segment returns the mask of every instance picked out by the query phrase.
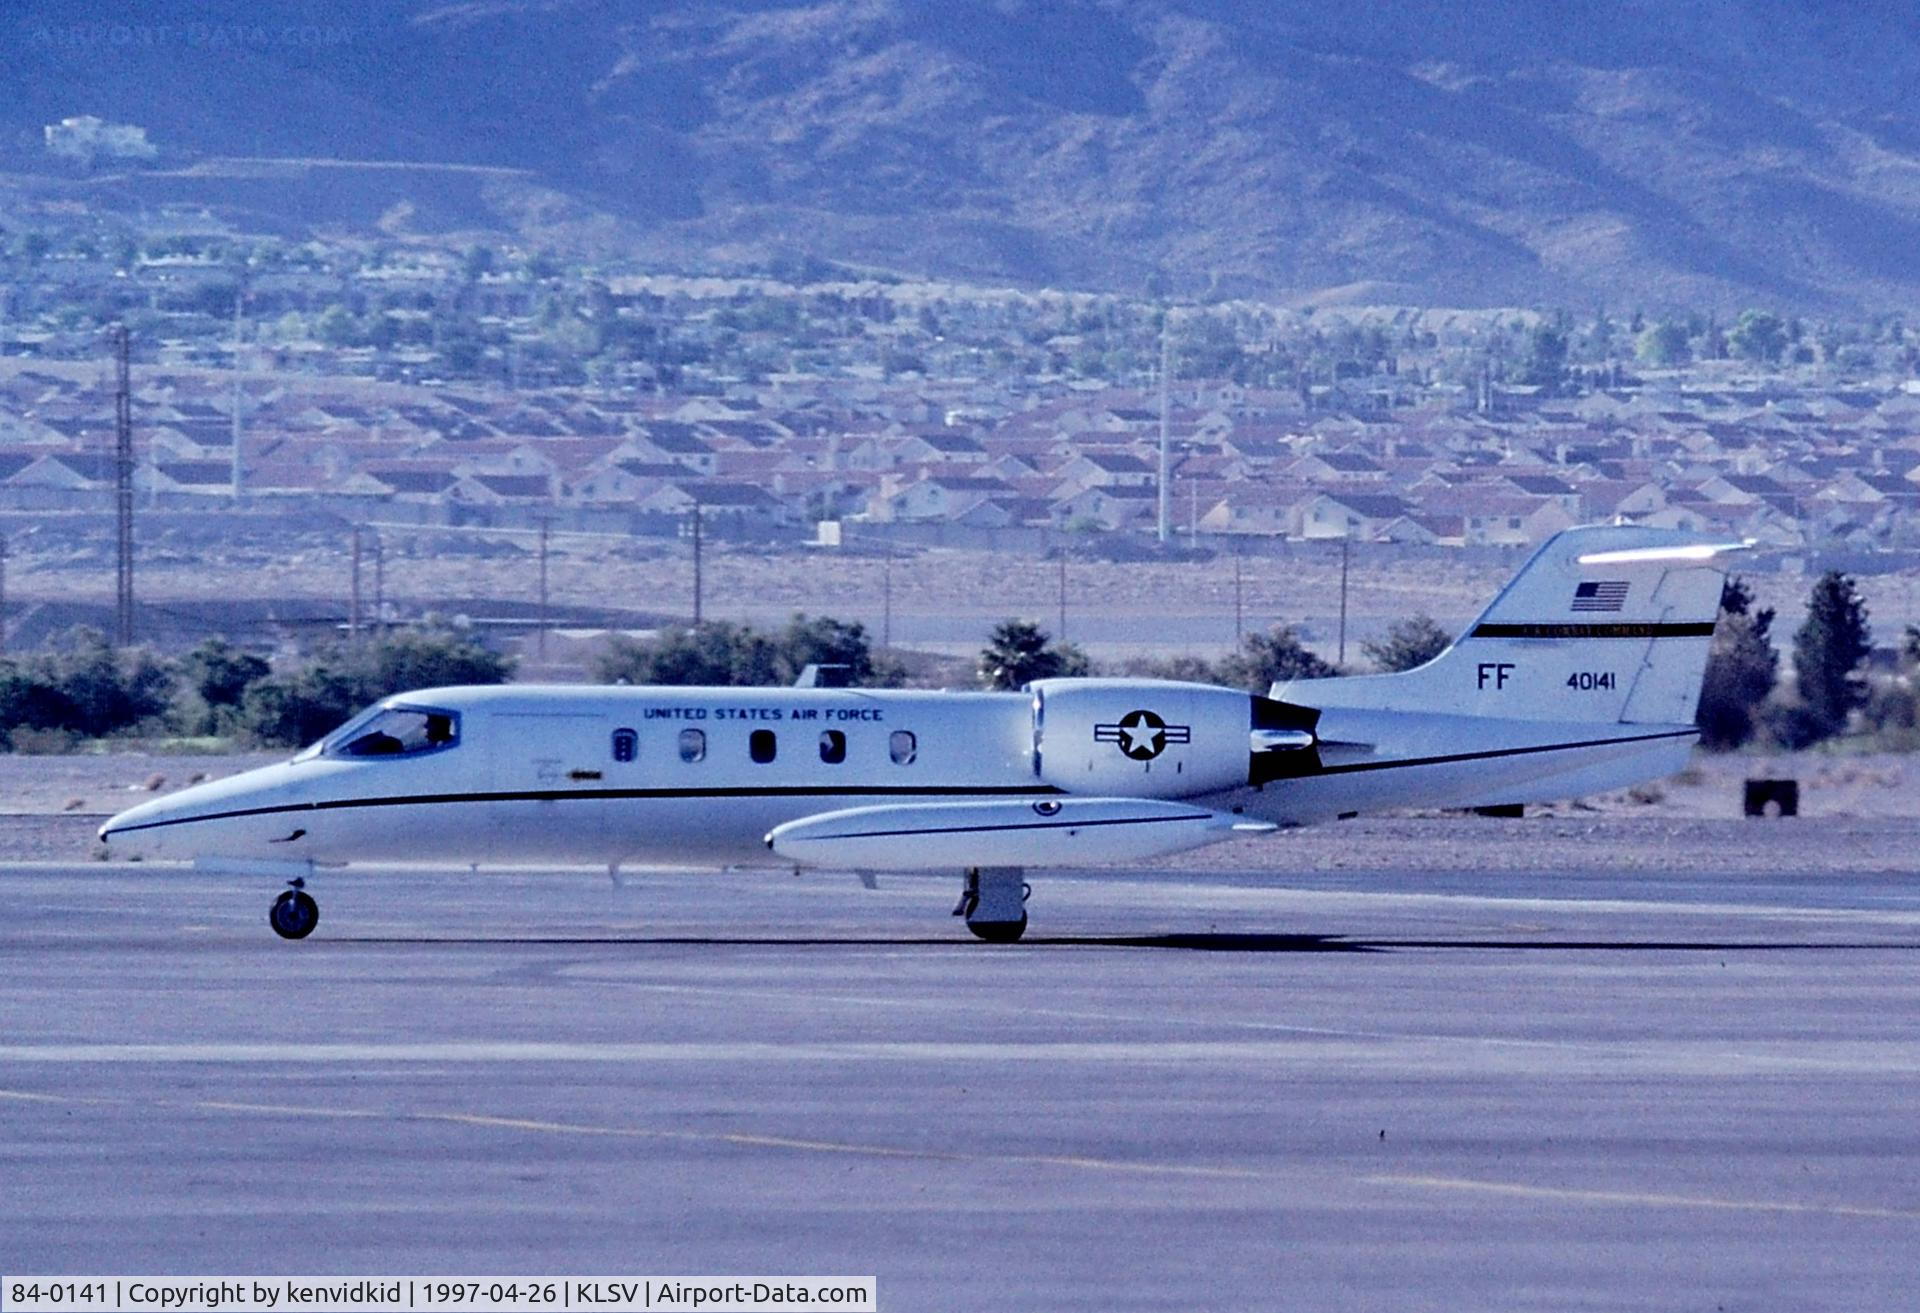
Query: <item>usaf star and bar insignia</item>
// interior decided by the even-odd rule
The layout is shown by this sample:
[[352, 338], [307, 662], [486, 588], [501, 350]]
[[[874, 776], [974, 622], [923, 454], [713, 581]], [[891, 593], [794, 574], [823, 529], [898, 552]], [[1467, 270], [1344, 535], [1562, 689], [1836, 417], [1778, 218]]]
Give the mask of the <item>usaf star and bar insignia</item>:
[[1093, 734], [1096, 742], [1117, 744], [1125, 756], [1136, 761], [1150, 761], [1159, 756], [1169, 744], [1188, 744], [1191, 740], [1191, 727], [1186, 725], [1170, 725], [1152, 710], [1139, 709], [1124, 714], [1117, 723], [1096, 724]]

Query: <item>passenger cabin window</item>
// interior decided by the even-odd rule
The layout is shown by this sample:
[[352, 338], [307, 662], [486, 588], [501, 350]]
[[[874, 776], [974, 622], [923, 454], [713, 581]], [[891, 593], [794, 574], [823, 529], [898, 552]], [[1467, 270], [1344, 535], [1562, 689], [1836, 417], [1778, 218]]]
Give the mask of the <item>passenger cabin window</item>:
[[706, 754], [706, 736], [703, 730], [689, 728], [681, 731], [678, 737], [678, 749], [681, 760], [688, 763], [694, 763], [703, 760]]
[[826, 730], [820, 735], [819, 752], [821, 762], [828, 764], [841, 764], [846, 760], [847, 740], [844, 732], [837, 730]]
[[891, 733], [889, 740], [889, 748], [892, 761], [896, 764], [904, 766], [912, 764], [917, 756], [917, 737], [912, 731], [898, 730]]
[[612, 733], [611, 750], [612, 759], [617, 763], [631, 763], [637, 758], [638, 736], [636, 731], [630, 728], [619, 728]]
[[459, 721], [455, 713], [428, 708], [386, 707], [342, 730], [326, 748], [327, 755], [353, 758], [414, 756], [449, 749], [457, 745]]
[[777, 753], [776, 734], [772, 730], [759, 729], [752, 732], [749, 739], [749, 747], [751, 760], [758, 764], [768, 764], [774, 761]]

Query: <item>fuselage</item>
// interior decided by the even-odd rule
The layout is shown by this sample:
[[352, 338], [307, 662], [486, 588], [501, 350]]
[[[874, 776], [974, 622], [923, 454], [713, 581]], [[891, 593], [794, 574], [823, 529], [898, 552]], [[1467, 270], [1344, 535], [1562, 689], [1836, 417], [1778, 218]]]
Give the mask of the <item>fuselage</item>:
[[[889, 801], [933, 802], [1046, 796], [1060, 792], [1034, 777], [1031, 698], [1025, 694], [896, 692], [860, 690], [500, 686], [429, 690], [392, 698], [287, 762], [157, 799], [113, 818], [101, 831], [114, 855], [354, 863], [391, 857], [453, 861], [668, 862], [702, 865], [774, 861], [763, 836], [781, 822], [823, 812]], [[425, 723], [436, 715], [447, 719], [440, 741], [432, 741]]]
[[[1312, 711], [1226, 689], [1165, 681], [1046, 681], [1021, 694], [861, 690], [511, 686], [425, 690], [389, 698], [289, 761], [151, 801], [113, 818], [100, 831], [112, 855], [283, 865], [400, 861], [724, 865], [786, 862], [767, 841], [780, 825], [850, 809], [891, 808], [890, 828], [938, 823], [943, 813], [897, 811], [940, 804], [1010, 803], [993, 826], [1036, 840], [1020, 864], [1072, 864], [1088, 844], [1043, 845], [1038, 830], [1083, 828], [1023, 804], [1061, 798], [1180, 801], [1197, 812], [1293, 826], [1380, 807], [1459, 805], [1513, 796], [1564, 796], [1679, 769], [1693, 736], [1692, 728], [1516, 722], [1427, 712]], [[903, 867], [971, 865], [977, 828], [888, 848], [887, 863]], [[1166, 817], [1141, 813], [1139, 856], [1166, 850]], [[1193, 830], [1195, 843], [1226, 837], [1219, 826]], [[1124, 808], [1099, 822], [1108, 828], [1134, 815]], [[1320, 732], [1271, 727], [1313, 722]]]

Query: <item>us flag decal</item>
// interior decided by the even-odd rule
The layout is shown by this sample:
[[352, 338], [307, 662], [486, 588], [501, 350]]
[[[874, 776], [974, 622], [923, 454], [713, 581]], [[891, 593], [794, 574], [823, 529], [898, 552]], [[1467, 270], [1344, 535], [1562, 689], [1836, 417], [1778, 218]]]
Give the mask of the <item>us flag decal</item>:
[[1629, 587], [1627, 581], [1587, 581], [1577, 585], [1571, 607], [1574, 613], [1618, 612], [1622, 609]]

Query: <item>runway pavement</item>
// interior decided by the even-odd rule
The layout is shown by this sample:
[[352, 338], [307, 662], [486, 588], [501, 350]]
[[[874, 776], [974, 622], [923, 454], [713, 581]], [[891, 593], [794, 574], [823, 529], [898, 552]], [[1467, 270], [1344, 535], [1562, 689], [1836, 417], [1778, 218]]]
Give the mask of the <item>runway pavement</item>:
[[321, 878], [321, 927], [306, 943], [280, 943], [264, 922], [274, 883], [99, 864], [0, 867], [0, 1270], [84, 1273], [878, 1273], [881, 1309], [1879, 1309], [1909, 1306], [1920, 1239], [1920, 891], [1900, 872], [1806, 878], [1512, 873], [1432, 882], [1415, 871], [1037, 877], [1028, 942], [982, 946], [947, 916], [958, 882], [770, 874], [640, 875], [616, 889], [603, 874], [425, 871]]

